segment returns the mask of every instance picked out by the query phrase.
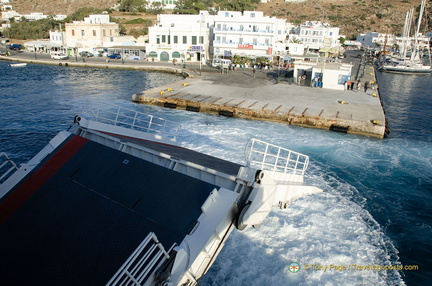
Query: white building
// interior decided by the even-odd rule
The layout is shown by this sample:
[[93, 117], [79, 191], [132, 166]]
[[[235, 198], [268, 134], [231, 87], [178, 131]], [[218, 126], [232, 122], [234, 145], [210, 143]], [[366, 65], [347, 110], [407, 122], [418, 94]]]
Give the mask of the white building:
[[21, 16], [22, 15], [17, 12], [13, 10], [8, 10], [6, 11], [2, 11], [2, 20], [7, 20], [11, 18], [20, 18]]
[[50, 41], [51, 44], [59, 46], [64, 46], [66, 42], [65, 37], [66, 32], [56, 30], [54, 31], [49, 31]]
[[422, 36], [421, 32], [417, 37], [417, 39], [414, 37], [395, 37], [395, 42], [397, 46], [399, 52], [409, 52], [413, 50], [416, 45], [416, 40], [417, 42], [417, 46], [421, 49], [425, 49], [429, 48], [430, 44], [430, 38], [427, 34]]
[[200, 15], [180, 15], [162, 14], [158, 15], [157, 24], [153, 27], [149, 27], [149, 41], [146, 47], [147, 58], [152, 60], [169, 61], [173, 60], [202, 61], [209, 59], [210, 35], [210, 28], [213, 24], [213, 17], [206, 11], [200, 11]]
[[42, 14], [44, 13], [31, 13], [27, 15], [23, 15], [26, 19], [30, 21], [34, 21], [38, 20], [45, 19], [49, 16], [47, 15]]
[[390, 48], [396, 43], [395, 36], [392, 34], [381, 33], [375, 32], [368, 32], [365, 34], [360, 34], [356, 37], [356, 41], [360, 42], [364, 47], [372, 48], [376, 48], [379, 46], [383, 46], [385, 45]]
[[152, 6], [153, 3], [158, 2], [162, 4], [163, 5], [163, 9], [176, 9], [176, 7], [178, 0], [148, 0], [147, 2], [147, 6], [148, 8]]
[[63, 14], [56, 14], [58, 15], [54, 15], [53, 18], [54, 20], [61, 21], [67, 18], [67, 15]]
[[233, 56], [236, 55], [251, 57], [266, 57], [270, 58], [274, 55], [282, 55], [285, 51], [285, 45], [276, 45], [276, 43], [285, 43], [286, 33], [285, 27], [286, 25], [286, 20], [273, 17], [264, 16], [263, 12], [259, 11], [246, 11], [242, 12], [234, 11], [219, 11], [217, 15], [214, 19], [213, 40], [213, 57]]
[[340, 64], [320, 62], [300, 62], [295, 64], [294, 73], [294, 78], [298, 79], [303, 76], [305, 77], [305, 81], [310, 83], [311, 87], [314, 83], [318, 87], [327, 89], [344, 90], [345, 88], [345, 84], [351, 77], [352, 65], [348, 64]]
[[13, 10], [13, 9], [12, 5], [2, 5], [1, 8], [2, 11]]
[[335, 27], [331, 27], [331, 25], [327, 23], [323, 23], [319, 21], [309, 21], [300, 25], [298, 32], [298, 37], [301, 42], [306, 45], [308, 50], [315, 50], [317, 51], [323, 48], [335, 48], [340, 46], [339, 36], [339, 28]]

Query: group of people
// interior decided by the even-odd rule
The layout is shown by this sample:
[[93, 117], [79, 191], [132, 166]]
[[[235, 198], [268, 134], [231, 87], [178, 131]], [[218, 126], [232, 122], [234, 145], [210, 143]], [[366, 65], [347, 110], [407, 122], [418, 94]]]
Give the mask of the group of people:
[[[361, 90], [362, 84], [360, 80], [357, 80], [357, 82], [355, 81], [347, 81], [346, 84], [346, 90], [354, 90], [354, 86], [355, 87], [355, 91], [358, 92]], [[375, 86], [374, 82], [366, 81], [365, 81], [363, 85], [363, 88], [364, 92], [368, 92], [366, 91], [370, 88], [374, 89], [375, 87]]]

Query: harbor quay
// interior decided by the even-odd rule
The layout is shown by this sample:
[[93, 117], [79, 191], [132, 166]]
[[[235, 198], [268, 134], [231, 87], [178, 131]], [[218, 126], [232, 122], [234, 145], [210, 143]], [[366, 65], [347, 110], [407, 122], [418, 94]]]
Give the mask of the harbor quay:
[[[0, 56], [0, 59], [5, 60], [41, 64], [51, 64], [67, 66], [134, 69], [174, 73], [182, 75], [182, 79], [175, 83], [150, 89], [132, 95], [132, 102], [186, 110], [192, 112], [202, 112], [232, 117], [257, 120], [265, 120], [284, 123], [292, 125], [330, 130], [340, 132], [358, 134], [383, 138], [386, 132], [386, 120], [380, 99], [379, 90], [369, 88], [365, 93], [362, 87], [359, 91], [353, 90], [337, 90], [298, 85], [290, 79], [280, 77], [280, 70], [274, 69], [257, 69], [254, 73], [252, 68], [237, 68], [224, 73], [199, 70], [199, 66], [181, 65], [173, 63], [112, 60], [108, 62], [102, 58], [70, 59], [61, 61], [52, 59], [45, 55], [38, 55], [36, 60], [33, 53], [14, 53], [9, 56]], [[373, 63], [365, 58], [358, 58], [351, 56], [348, 60], [353, 63], [352, 80], [371, 81], [376, 81]]]
[[[258, 70], [254, 73], [252, 69], [236, 69], [227, 73], [219, 73], [201, 72], [201, 75], [191, 73], [189, 77], [176, 83], [147, 90], [132, 96], [134, 102], [187, 110], [193, 112], [203, 112], [247, 119], [266, 120], [285, 123], [292, 125], [330, 130], [341, 132], [358, 134], [383, 138], [386, 131], [386, 121], [378, 90], [370, 88], [364, 93], [363, 85], [360, 90], [337, 90], [300, 86], [295, 83], [278, 80], [278, 70]], [[359, 72], [355, 79], [359, 79], [363, 82], [368, 81], [372, 82], [376, 81], [372, 62], [355, 65]]]

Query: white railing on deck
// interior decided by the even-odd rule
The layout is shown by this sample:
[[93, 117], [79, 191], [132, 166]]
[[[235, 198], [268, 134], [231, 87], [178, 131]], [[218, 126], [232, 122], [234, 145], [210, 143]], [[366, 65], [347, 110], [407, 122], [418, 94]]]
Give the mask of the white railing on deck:
[[[0, 173], [4, 173], [0, 176], [0, 184], [2, 184], [4, 180], [13, 170], [17, 170], [18, 168], [16, 164], [8, 157], [6, 153], [2, 152], [1, 154], [0, 152], [0, 160], [4, 160], [3, 161], [0, 165]], [[10, 164], [11, 166], [9, 167], [6, 165]]]
[[309, 161], [309, 157], [303, 154], [299, 153], [271, 144], [255, 139], [251, 139], [247, 144], [245, 150], [245, 158], [249, 167], [255, 167], [260, 169], [283, 173], [289, 173], [299, 175], [303, 175], [307, 168]]
[[181, 126], [176, 122], [168, 120], [151, 115], [143, 113], [130, 109], [107, 103], [99, 102], [93, 106], [92, 114], [97, 121], [135, 130], [148, 133], [157, 134], [167, 138], [171, 138], [176, 139]]
[[137, 286], [142, 285], [150, 278], [154, 274], [155, 268], [170, 258], [169, 254], [165, 250], [162, 244], [158, 240], [156, 236], [152, 231], [148, 235], [121, 267], [106, 285], [130, 285]]

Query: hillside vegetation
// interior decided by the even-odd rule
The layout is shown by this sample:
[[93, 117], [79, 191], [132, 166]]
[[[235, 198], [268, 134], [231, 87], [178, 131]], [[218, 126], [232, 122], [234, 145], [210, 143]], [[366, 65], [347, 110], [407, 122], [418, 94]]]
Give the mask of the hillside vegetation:
[[[252, 4], [260, 11], [264, 11], [266, 16], [272, 16], [285, 19], [289, 22], [296, 24], [300, 24], [307, 20], [314, 21], [322, 21], [327, 22], [341, 29], [340, 34], [345, 35], [347, 39], [354, 38], [359, 33], [363, 33], [369, 31], [388, 33], [400, 34], [405, 19], [405, 15], [408, 10], [413, 7], [419, 7], [421, 0], [307, 0], [303, 2], [291, 3], [280, 0], [269, 0], [268, 3]], [[14, 0], [12, 3], [16, 11], [22, 14], [28, 14], [34, 12], [42, 12], [46, 14], [71, 14], [82, 7], [93, 7], [101, 9], [113, 7], [118, 1], [116, 0], [37, 0]], [[149, 25], [149, 21], [154, 20], [156, 16], [143, 13], [127, 13], [115, 12], [111, 16], [116, 19], [119, 23], [124, 24], [127, 33], [145, 30], [145, 26]], [[148, 21], [140, 24], [138, 18], [144, 18]], [[426, 24], [421, 32], [430, 30]], [[205, 3], [211, 3], [210, 1], [206, 1], [200, 0]], [[428, 7], [428, 12], [430, 15], [430, 7]], [[213, 1], [215, 6], [217, 1]], [[201, 2], [198, 0], [193, 3]]]

